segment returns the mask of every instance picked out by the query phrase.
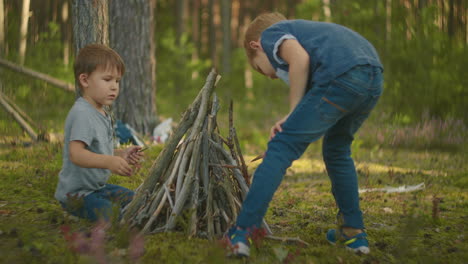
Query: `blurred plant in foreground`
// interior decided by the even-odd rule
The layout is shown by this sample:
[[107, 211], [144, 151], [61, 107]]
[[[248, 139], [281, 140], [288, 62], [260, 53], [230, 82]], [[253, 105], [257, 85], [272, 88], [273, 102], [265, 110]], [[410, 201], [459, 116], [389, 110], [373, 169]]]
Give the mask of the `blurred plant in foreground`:
[[92, 258], [95, 262], [100, 264], [125, 262], [124, 261], [126, 255], [131, 263], [136, 263], [143, 256], [145, 251], [144, 246], [144, 238], [141, 234], [137, 233], [131, 236], [129, 241], [129, 245], [127, 249], [115, 249], [109, 254], [106, 253], [106, 242], [113, 236], [105, 236], [111, 224], [104, 222], [98, 222], [91, 230], [90, 232], [85, 232], [81, 231], [77, 232], [72, 232], [70, 226], [65, 225], [61, 227], [61, 231], [71, 251], [81, 256], [87, 256]]

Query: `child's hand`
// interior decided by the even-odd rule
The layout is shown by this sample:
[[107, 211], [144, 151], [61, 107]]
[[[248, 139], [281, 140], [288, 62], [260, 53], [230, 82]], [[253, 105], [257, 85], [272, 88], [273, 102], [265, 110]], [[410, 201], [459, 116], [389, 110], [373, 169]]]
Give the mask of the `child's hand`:
[[108, 165], [108, 168], [112, 173], [117, 174], [123, 176], [130, 176], [133, 174], [133, 170], [125, 159], [121, 157], [117, 156], [112, 156]]
[[271, 129], [270, 134], [270, 140], [273, 139], [277, 132], [282, 132], [282, 124], [286, 121], [289, 116], [290, 115], [286, 115], [286, 116], [277, 122], [275, 124]]
[[131, 165], [133, 165], [137, 167], [138, 168], [141, 166], [140, 163], [144, 155], [141, 151], [142, 148], [139, 146], [131, 146], [124, 150], [123, 154], [123, 158]]

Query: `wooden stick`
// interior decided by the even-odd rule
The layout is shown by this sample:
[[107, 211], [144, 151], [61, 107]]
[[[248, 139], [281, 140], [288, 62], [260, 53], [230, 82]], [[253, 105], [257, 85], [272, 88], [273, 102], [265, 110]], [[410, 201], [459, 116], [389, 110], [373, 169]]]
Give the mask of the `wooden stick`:
[[247, 166], [243, 157], [241, 150], [240, 145], [235, 128], [233, 128], [233, 132], [234, 144], [240, 160], [241, 170], [245, 180], [248, 186], [250, 186], [250, 178], [248, 173]]
[[2, 98], [22, 117], [27, 121], [30, 125], [39, 129], [39, 125], [36, 124], [32, 119], [32, 118], [27, 115], [19, 106], [15, 104], [13, 100], [8, 97], [4, 94], [1, 93], [1, 91], [0, 91], [0, 95], [4, 97]]
[[30, 136], [33, 141], [37, 141], [38, 140], [38, 136], [37, 134], [29, 124], [22, 118], [20, 114], [13, 109], [4, 98], [4, 94], [0, 92], [0, 103], [3, 107], [16, 121], [25, 132]]
[[170, 196], [170, 194], [169, 190], [166, 185], [164, 185], [165, 193], [167, 197], [172, 210], [174, 209], [174, 204]]
[[208, 196], [207, 194], [206, 210], [207, 228], [208, 238], [212, 240], [215, 236], [214, 231], [213, 212], [213, 182], [210, 182], [209, 187]]
[[71, 84], [61, 80], [57, 79], [46, 74], [41, 73], [25, 67], [24, 66], [20, 66], [6, 60], [2, 59], [0, 59], [0, 66], [3, 66], [9, 69], [29, 76], [35, 78], [39, 79], [57, 87], [65, 90], [71, 92], [75, 92], [74, 85]]
[[[241, 198], [245, 199], [245, 197], [249, 189], [244, 179], [242, 174], [239, 169], [235, 168], [233, 169], [234, 175], [240, 186], [242, 192], [241, 192], [243, 197]], [[224, 157], [228, 162], [228, 163], [232, 165], [237, 166], [236, 162], [235, 161], [227, 152], [227, 151], [217, 144], [217, 143], [210, 139], [210, 141], [211, 145], [215, 147]]]
[[196, 235], [197, 231], [198, 217], [197, 212], [198, 214], [198, 208], [199, 202], [198, 204], [199, 194], [199, 170], [195, 170], [194, 175], [194, 185], [192, 194], [191, 205], [190, 209], [192, 210], [189, 225], [189, 236], [192, 237]]
[[144, 227], [141, 232], [143, 234], [147, 234], [149, 231], [152, 225], [159, 215], [164, 205], [167, 198], [167, 196], [165, 193], [164, 195], [161, 202], [160, 201], [159, 205], [150, 218], [146, 223]]
[[188, 192], [192, 189], [193, 184], [195, 181], [195, 174], [198, 170], [199, 162], [199, 154], [201, 142], [201, 137], [197, 135], [194, 144], [194, 148], [187, 175], [186, 179], [181, 190], [178, 198], [176, 199], [173, 211], [167, 223], [167, 231], [172, 230], [175, 226], [175, 221], [181, 212], [188, 196]]
[[191, 159], [193, 147], [194, 145], [193, 140], [188, 143], [187, 149], [182, 156], [182, 160], [180, 164], [179, 170], [177, 174], [176, 186], [175, 199], [177, 200], [179, 196], [180, 191], [182, 188], [184, 180], [186, 173], [186, 167], [189, 160]]

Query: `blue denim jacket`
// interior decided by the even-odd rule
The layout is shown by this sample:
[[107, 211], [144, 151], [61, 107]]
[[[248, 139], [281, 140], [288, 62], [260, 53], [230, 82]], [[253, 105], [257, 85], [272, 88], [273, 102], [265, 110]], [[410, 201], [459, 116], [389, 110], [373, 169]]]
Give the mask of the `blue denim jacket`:
[[370, 65], [383, 68], [375, 48], [363, 37], [357, 33], [343, 26], [337, 24], [304, 20], [285, 20], [277, 23], [269, 27], [262, 33], [260, 41], [263, 48], [278, 77], [284, 81], [289, 85], [288, 71], [290, 66], [278, 56], [278, 49], [282, 42], [287, 39], [296, 39], [308, 53], [310, 57], [309, 82], [307, 89], [311, 88], [312, 84], [318, 85], [326, 83], [334, 79], [357, 65]]

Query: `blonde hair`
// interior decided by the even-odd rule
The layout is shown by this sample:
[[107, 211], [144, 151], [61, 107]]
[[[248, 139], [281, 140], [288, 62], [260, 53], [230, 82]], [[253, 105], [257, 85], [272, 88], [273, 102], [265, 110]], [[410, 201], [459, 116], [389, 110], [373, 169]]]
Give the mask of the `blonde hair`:
[[248, 27], [245, 33], [244, 40], [244, 48], [249, 61], [251, 61], [255, 55], [256, 51], [250, 47], [250, 41], [258, 41], [263, 31], [272, 25], [276, 23], [287, 19], [283, 14], [276, 12], [271, 13], [265, 13], [260, 15], [254, 19]]
[[74, 67], [74, 71], [75, 79], [81, 90], [81, 83], [79, 82], [79, 78], [80, 74], [90, 74], [95, 71], [99, 67], [103, 67], [106, 69], [109, 67], [115, 67], [120, 74], [123, 75], [125, 71], [125, 67], [124, 63], [122, 59], [118, 53], [112, 49], [104, 45], [100, 44], [89, 44], [81, 49], [75, 61]]

